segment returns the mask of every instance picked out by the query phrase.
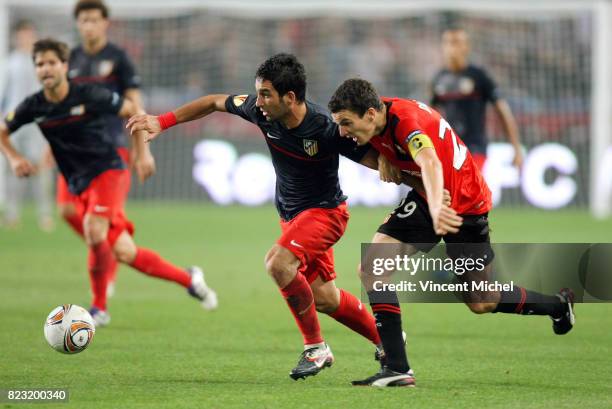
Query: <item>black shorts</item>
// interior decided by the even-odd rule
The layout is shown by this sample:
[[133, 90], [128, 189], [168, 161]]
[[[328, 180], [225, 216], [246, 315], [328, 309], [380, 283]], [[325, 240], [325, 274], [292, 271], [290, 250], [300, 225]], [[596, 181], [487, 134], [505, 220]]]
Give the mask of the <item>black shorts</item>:
[[442, 236], [436, 234], [433, 228], [433, 223], [426, 200], [412, 189], [396, 209], [390, 214], [382, 225], [378, 228], [378, 232], [389, 236], [404, 243], [412, 244], [420, 251], [429, 252], [442, 238], [447, 245], [446, 252], [450, 258], [484, 258], [488, 264], [493, 261], [494, 253], [490, 244], [488, 217], [488, 213], [477, 215], [462, 215], [463, 223], [458, 233], [452, 233]]

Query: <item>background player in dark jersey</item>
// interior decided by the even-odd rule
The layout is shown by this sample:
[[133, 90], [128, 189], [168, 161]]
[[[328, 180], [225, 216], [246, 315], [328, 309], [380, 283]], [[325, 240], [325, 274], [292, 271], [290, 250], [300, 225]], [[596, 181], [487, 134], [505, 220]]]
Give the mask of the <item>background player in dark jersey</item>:
[[[360, 78], [346, 81], [336, 90], [329, 103], [334, 121], [339, 124], [341, 135], [353, 139], [360, 145], [369, 144], [403, 170], [421, 174], [426, 193], [409, 192], [398, 208], [386, 219], [372, 239], [372, 243], [408, 244], [402, 247], [402, 253], [409, 256], [419, 251], [429, 251], [443, 238], [447, 245], [447, 254], [451, 259], [467, 258], [484, 260], [487, 264], [483, 271], [466, 272], [457, 278], [467, 282], [489, 280], [494, 255], [490, 245], [488, 222], [488, 213], [491, 207], [491, 194], [470, 152], [446, 121], [434, 110], [418, 101], [395, 98], [380, 98], [370, 83]], [[572, 290], [564, 289], [556, 296], [547, 296], [514, 285], [513, 291], [472, 292], [464, 299], [470, 310], [476, 313], [498, 312], [528, 315], [549, 315], [553, 320], [553, 329], [556, 334], [564, 334], [571, 330], [574, 322]], [[387, 358], [387, 365], [378, 374], [361, 381], [355, 381], [354, 385], [391, 386], [414, 386], [414, 378], [406, 357], [401, 327], [401, 311], [395, 291], [368, 291]], [[451, 205], [444, 204], [443, 188], [450, 191]], [[370, 260], [378, 255], [367, 254], [365, 259], [366, 265], [371, 265]], [[371, 288], [367, 274], [362, 273], [366, 288]], [[380, 246], [374, 246], [373, 252], [380, 251]]]
[[[79, 0], [74, 7], [73, 14], [81, 43], [70, 52], [68, 77], [71, 82], [77, 84], [88, 83], [97, 84], [128, 99], [138, 108], [143, 107], [140, 89], [140, 80], [131, 61], [123, 49], [108, 41], [107, 32], [109, 25], [109, 10], [102, 0]], [[81, 211], [76, 208], [76, 198], [70, 192], [62, 175], [60, 173], [57, 184], [57, 205], [61, 216], [83, 238]], [[114, 144], [125, 163], [129, 165], [128, 137], [123, 128], [123, 118], [111, 114], [106, 117], [107, 137]], [[155, 163], [147, 145], [142, 160], [133, 164], [141, 181], [155, 170]], [[109, 296], [113, 294], [117, 266], [117, 262], [113, 260], [109, 280]], [[127, 180], [122, 185], [126, 199], [130, 188], [131, 177], [128, 166], [125, 175]]]
[[377, 155], [367, 147], [357, 148], [353, 142], [340, 137], [336, 126], [326, 109], [305, 99], [306, 79], [304, 68], [293, 55], [278, 54], [265, 61], [257, 70], [255, 83], [256, 95], [210, 95], [202, 97], [171, 112], [158, 116], [140, 115], [130, 119], [127, 124], [131, 131], [146, 130], [154, 136], [170, 126], [201, 118], [215, 111], [235, 114], [258, 126], [269, 148], [276, 174], [276, 206], [281, 219], [281, 236], [265, 257], [266, 268], [275, 281], [293, 314], [304, 339], [304, 349], [297, 366], [289, 373], [293, 379], [314, 375], [333, 362], [332, 352], [322, 338], [316, 311], [323, 312], [367, 338], [377, 346], [380, 341], [372, 317], [362, 306], [359, 300], [349, 293], [336, 287], [332, 247], [343, 234], [349, 217], [338, 177], [339, 153], [374, 168]]
[[492, 103], [500, 119], [506, 134], [515, 151], [513, 163], [518, 169], [522, 166], [523, 156], [520, 144], [517, 125], [508, 103], [500, 97], [498, 88], [491, 76], [481, 67], [472, 64], [468, 61], [470, 49], [468, 34], [460, 28], [452, 28], [444, 31], [442, 38], [442, 48], [445, 67], [435, 75], [432, 85], [432, 106], [440, 110], [453, 128], [462, 137], [481, 171], [483, 169], [486, 159], [488, 141], [485, 126], [485, 119], [487, 103]]
[[[77, 205], [84, 211], [83, 222], [85, 240], [90, 250], [89, 269], [94, 297], [90, 311], [97, 325], [102, 326], [110, 323], [110, 316], [107, 312], [106, 299], [107, 282], [111, 259], [116, 259], [146, 274], [178, 283], [184, 287], [208, 309], [216, 307], [216, 294], [206, 286], [202, 271], [196, 266], [187, 271], [171, 264], [149, 249], [137, 247], [132, 238], [133, 226], [126, 216], [123, 209], [125, 198], [122, 185], [125, 181], [126, 165], [117, 152], [113, 143], [106, 138], [105, 118], [110, 114], [126, 117], [142, 111], [132, 102], [109, 90], [89, 84], [70, 84], [66, 78], [68, 51], [66, 44], [50, 39], [38, 41], [34, 46], [33, 55], [37, 77], [43, 86], [43, 90], [28, 97], [0, 125], [0, 148], [7, 158], [15, 174], [20, 177], [30, 176], [36, 171], [35, 167], [12, 146], [8, 135], [27, 123], [36, 122], [50, 145], [59, 168], [66, 180], [71, 193], [77, 198]], [[145, 133], [135, 133], [132, 140], [136, 150], [135, 164], [142, 160]]]

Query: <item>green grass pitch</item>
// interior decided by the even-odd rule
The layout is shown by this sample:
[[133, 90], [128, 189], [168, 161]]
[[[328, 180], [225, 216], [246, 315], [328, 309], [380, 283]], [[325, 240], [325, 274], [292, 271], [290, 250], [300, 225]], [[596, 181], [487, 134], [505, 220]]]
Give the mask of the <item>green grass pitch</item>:
[[[549, 318], [497, 315], [475, 316], [462, 305], [420, 304], [403, 306], [404, 327], [408, 334], [408, 354], [417, 377], [417, 388], [383, 389], [350, 387], [349, 381], [374, 373], [373, 348], [366, 341], [325, 316], [321, 316], [323, 332], [337, 359], [333, 367], [306, 381], [293, 382], [287, 374], [297, 360], [302, 342], [289, 311], [264, 269], [263, 257], [279, 233], [275, 209], [170, 204], [132, 205], [128, 210], [137, 227], [137, 243], [158, 250], [163, 256], [180, 265], [201, 264], [209, 282], [219, 292], [220, 310], [208, 314], [177, 285], [152, 279], [126, 268], [120, 269], [116, 296], [110, 300], [111, 327], [99, 329], [88, 351], [70, 357], [54, 352], [44, 343], [43, 324], [47, 313], [57, 305], [69, 302], [89, 307], [89, 292], [84, 245], [63, 225], [52, 235], [38, 233], [30, 216], [21, 232], [0, 231], [0, 388], [69, 388], [70, 403], [28, 404], [0, 403], [0, 408], [52, 407], [105, 408], [401, 408], [612, 408], [612, 305], [577, 305], [577, 325], [568, 336], [554, 336]], [[551, 212], [495, 210], [491, 216], [494, 241], [587, 242], [612, 241], [612, 222], [596, 222], [579, 211]], [[387, 210], [355, 208], [346, 234], [336, 247], [337, 285], [356, 293], [360, 289], [355, 269], [359, 256], [359, 242], [368, 241]]]

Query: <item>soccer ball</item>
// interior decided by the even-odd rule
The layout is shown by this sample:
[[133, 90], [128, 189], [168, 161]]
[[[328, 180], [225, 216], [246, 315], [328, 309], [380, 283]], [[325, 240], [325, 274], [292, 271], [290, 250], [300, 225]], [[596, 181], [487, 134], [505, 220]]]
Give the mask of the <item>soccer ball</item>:
[[59, 352], [67, 354], [76, 354], [86, 349], [91, 342], [95, 333], [95, 327], [93, 319], [87, 310], [77, 305], [68, 304], [57, 307], [50, 312], [46, 320], [44, 327], [44, 335], [49, 345], [54, 349]]

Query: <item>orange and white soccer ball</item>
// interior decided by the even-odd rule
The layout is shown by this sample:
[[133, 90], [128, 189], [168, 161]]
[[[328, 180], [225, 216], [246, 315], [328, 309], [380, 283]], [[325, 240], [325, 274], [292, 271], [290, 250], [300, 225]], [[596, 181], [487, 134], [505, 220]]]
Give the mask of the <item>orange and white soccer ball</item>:
[[49, 345], [54, 349], [59, 352], [67, 354], [75, 354], [81, 352], [89, 346], [95, 333], [95, 327], [93, 319], [87, 310], [77, 305], [71, 304], [66, 304], [57, 307], [50, 312], [44, 326], [44, 335]]

